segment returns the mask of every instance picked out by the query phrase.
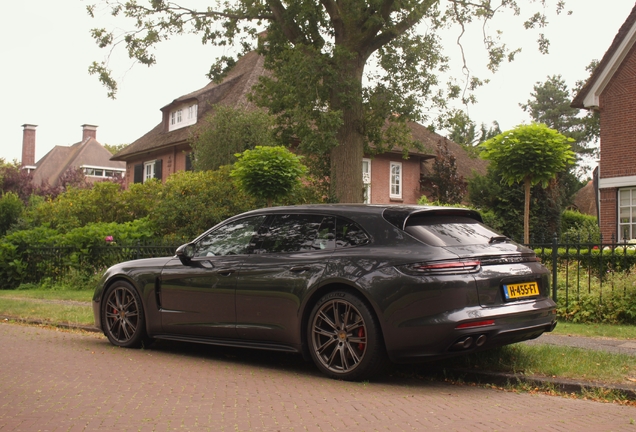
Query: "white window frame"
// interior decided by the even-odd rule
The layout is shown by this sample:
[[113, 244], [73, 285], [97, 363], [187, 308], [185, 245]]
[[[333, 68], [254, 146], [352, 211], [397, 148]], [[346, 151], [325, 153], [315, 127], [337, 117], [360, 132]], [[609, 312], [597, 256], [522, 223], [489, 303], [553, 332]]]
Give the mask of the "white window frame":
[[[107, 167], [101, 166], [83, 165], [79, 167], [83, 170], [85, 175], [89, 177], [104, 178], [114, 178], [116, 174], [120, 174], [122, 178], [125, 176], [125, 169], [119, 168]], [[97, 175], [93, 173], [97, 170], [101, 170], [102, 174]], [[112, 173], [114, 175], [107, 175], [107, 171]]]
[[188, 105], [184, 105], [176, 106], [170, 113], [170, 118], [168, 130], [171, 131], [195, 124], [197, 123], [198, 111], [198, 103], [192, 103]]
[[155, 164], [156, 160], [154, 160], [150, 161], [144, 162], [144, 168], [143, 181], [144, 183], [149, 180], [155, 178]]
[[363, 203], [367, 204], [371, 203], [371, 159], [367, 158], [362, 158], [362, 175], [363, 179], [364, 199]]
[[618, 215], [617, 219], [618, 235], [618, 241], [621, 242], [630, 240], [636, 238], [636, 187], [629, 187], [627, 188], [620, 188], [618, 191]]
[[402, 162], [390, 162], [390, 168], [389, 173], [390, 177], [389, 186], [389, 197], [392, 199], [402, 199], [403, 182], [402, 167]]

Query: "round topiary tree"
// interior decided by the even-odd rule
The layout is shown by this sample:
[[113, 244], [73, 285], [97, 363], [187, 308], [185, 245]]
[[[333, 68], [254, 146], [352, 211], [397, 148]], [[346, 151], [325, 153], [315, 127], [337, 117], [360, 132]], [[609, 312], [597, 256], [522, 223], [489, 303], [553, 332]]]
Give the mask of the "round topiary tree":
[[300, 178], [307, 172], [307, 168], [301, 163], [301, 156], [296, 155], [284, 147], [280, 146], [271, 147], [257, 146], [255, 148], [236, 155], [237, 161], [232, 169], [231, 176], [236, 179], [238, 186], [249, 195], [267, 200], [268, 206], [271, 207], [274, 200], [282, 198], [289, 194], [292, 190], [300, 184]]
[[570, 145], [574, 140], [565, 136], [543, 124], [522, 125], [493, 137], [480, 145], [481, 150], [480, 157], [490, 161], [502, 174], [502, 180], [510, 184], [523, 182], [525, 190], [524, 223], [524, 243], [529, 244], [530, 187], [540, 183], [544, 188], [548, 186], [549, 181], [575, 161], [575, 155]]

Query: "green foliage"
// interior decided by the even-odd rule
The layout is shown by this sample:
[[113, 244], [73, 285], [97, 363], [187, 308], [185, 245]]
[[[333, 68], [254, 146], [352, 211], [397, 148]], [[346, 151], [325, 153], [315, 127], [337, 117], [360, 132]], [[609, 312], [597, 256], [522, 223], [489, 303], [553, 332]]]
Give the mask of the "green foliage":
[[238, 186], [248, 194], [258, 199], [266, 199], [270, 207], [273, 201], [281, 199], [291, 194], [295, 188], [300, 186], [300, 179], [307, 171], [306, 167], [301, 163], [301, 157], [296, 155], [282, 146], [272, 147], [257, 146], [255, 149], [246, 151], [237, 155], [238, 160], [232, 169], [231, 176], [236, 179]]
[[25, 281], [32, 282], [39, 274], [46, 273], [51, 277], [56, 276], [51, 270], [51, 265], [42, 259], [42, 247], [62, 247], [56, 252], [59, 265], [70, 265], [78, 271], [91, 275], [99, 271], [103, 271], [107, 266], [98, 256], [94, 248], [100, 246], [127, 245], [134, 244], [138, 241], [146, 241], [156, 237], [154, 230], [148, 220], [140, 219], [122, 224], [114, 223], [94, 223], [62, 233], [46, 226], [42, 226], [26, 230], [15, 231], [5, 236], [0, 239], [0, 279], [4, 281], [0, 289], [13, 289]]
[[194, 166], [195, 170], [215, 170], [224, 165], [230, 165], [236, 161], [235, 154], [258, 146], [271, 146], [275, 145], [273, 130], [274, 120], [272, 116], [261, 110], [248, 111], [244, 109], [235, 108], [223, 105], [215, 105], [213, 114], [204, 119], [196, 128], [190, 139], [190, 143], [195, 155]]
[[439, 143], [436, 150], [437, 155], [433, 164], [433, 173], [430, 179], [433, 199], [444, 204], [451, 204], [460, 203], [467, 192], [464, 178], [457, 173], [457, 165], [455, 156], [449, 150], [446, 141]]
[[509, 185], [522, 182], [528, 179], [532, 186], [540, 183], [545, 189], [558, 172], [564, 171], [574, 160], [574, 153], [571, 149], [570, 143], [575, 140], [566, 137], [543, 124], [519, 125], [514, 129], [502, 133], [480, 145], [482, 151], [480, 155], [483, 159], [489, 160], [494, 167], [498, 168], [503, 180]]
[[242, 192], [234, 183], [230, 176], [230, 167], [225, 166], [216, 171], [177, 172], [169, 177], [165, 183], [154, 204], [153, 211], [147, 216], [160, 235], [171, 235], [184, 242], [190, 240], [225, 219], [236, 214], [264, 206], [264, 202], [256, 200]]
[[475, 156], [477, 155], [474, 146], [487, 140], [501, 133], [498, 122], [494, 121], [490, 128], [484, 123], [481, 124], [479, 132], [477, 129], [477, 125], [463, 110], [453, 110], [440, 119], [440, 127], [448, 131], [447, 138], [456, 143], [461, 145]]
[[24, 205], [19, 196], [16, 194], [10, 192], [8, 193], [3, 193], [0, 199], [0, 236], [3, 236], [8, 231], [10, 227], [16, 223], [21, 216], [24, 210]]
[[[501, 176], [497, 169], [489, 165], [486, 176], [475, 176], [468, 181], [468, 201], [484, 215], [488, 215], [489, 219], [488, 225], [505, 235], [518, 241], [523, 241], [524, 225], [523, 221], [525, 193], [522, 185], [514, 184], [510, 186], [501, 182]], [[564, 192], [560, 182], [560, 176], [553, 180], [545, 190], [538, 184], [531, 189], [530, 222], [530, 241], [551, 241], [553, 234], [561, 232], [561, 213], [566, 202]]]
[[[575, 323], [592, 323], [623, 324], [636, 325], [636, 274], [627, 271], [625, 272], [609, 274], [604, 277], [601, 285], [598, 278], [593, 277], [590, 288], [575, 290], [565, 285], [565, 277], [559, 278], [560, 282], [558, 288], [558, 307], [557, 312], [560, 319]], [[569, 290], [566, 304], [566, 289]]]
[[596, 150], [589, 145], [600, 137], [599, 115], [588, 111], [580, 115], [580, 109], [570, 107], [572, 100], [578, 91], [571, 91], [560, 74], [547, 77], [546, 82], [536, 82], [531, 98], [524, 104], [520, 104], [524, 111], [528, 112], [535, 122], [545, 124], [565, 136], [573, 139], [573, 149], [578, 155], [593, 154]]
[[114, 155], [128, 146], [130, 144], [115, 144], [117, 145], [104, 144], [104, 148], [106, 148], [110, 153]]
[[577, 211], [565, 210], [562, 214], [561, 220], [562, 222], [562, 238], [567, 241], [575, 242], [582, 241], [580, 242], [597, 243], [600, 241], [600, 229], [598, 225], [597, 218], [594, 216], [583, 214]]
[[[177, 34], [199, 33], [203, 42], [223, 46], [241, 46], [242, 55], [257, 48], [265, 58], [266, 73], [254, 89], [254, 101], [275, 115], [283, 142], [290, 143], [291, 138], [299, 139], [305, 153], [331, 154], [331, 194], [341, 202], [362, 202], [362, 179], [347, 173], [358, 172], [364, 148], [385, 148], [412, 144], [413, 140], [402, 133], [407, 120], [422, 120], [426, 112], [445, 108], [448, 99], [459, 98], [464, 103], [474, 102], [474, 90], [485, 82], [469, 74], [467, 65], [462, 68], [464, 87], [451, 78], [448, 82], [440, 82], [450, 63], [438, 35], [449, 27], [456, 28], [460, 40], [470, 24], [480, 20], [486, 32], [483, 37], [490, 71], [495, 71], [503, 61], [510, 61], [519, 50], [507, 48], [496, 30], [489, 34], [487, 23], [505, 9], [515, 14], [529, 11], [517, 1], [506, 1], [497, 6], [487, 2], [399, 2], [383, 0], [373, 3], [355, 0], [344, 6], [331, 3], [298, 1], [268, 2], [248, 0], [202, 4], [200, 10], [184, 8], [176, 4], [162, 1], [140, 2], [112, 2], [104, 0], [115, 17], [121, 16], [131, 20], [132, 29], [116, 36], [104, 28], [93, 29], [91, 33], [99, 47], [109, 49], [121, 44], [132, 59], [151, 66], [156, 60], [152, 50], [155, 45]], [[533, 9], [524, 25], [527, 30], [542, 27], [547, 23], [546, 2], [527, 1], [523, 4]], [[89, 69], [108, 89], [108, 96], [114, 97], [117, 83], [113, 80], [108, 63], [92, 63]], [[225, 75], [235, 60], [224, 56], [210, 70], [215, 81]], [[545, 52], [550, 43], [539, 33], [539, 49]], [[415, 32], [420, 22], [428, 29], [424, 35]], [[563, 10], [563, 1], [554, 2], [557, 15]], [[90, 6], [87, 11], [94, 17], [95, 6]]]
[[27, 210], [25, 228], [44, 224], [64, 232], [84, 226], [90, 223], [109, 222], [125, 223], [147, 216], [154, 208], [161, 186], [159, 181], [151, 181], [140, 184], [135, 184], [126, 190], [116, 183], [108, 182], [95, 183], [92, 189], [70, 188], [56, 198], [32, 203]]

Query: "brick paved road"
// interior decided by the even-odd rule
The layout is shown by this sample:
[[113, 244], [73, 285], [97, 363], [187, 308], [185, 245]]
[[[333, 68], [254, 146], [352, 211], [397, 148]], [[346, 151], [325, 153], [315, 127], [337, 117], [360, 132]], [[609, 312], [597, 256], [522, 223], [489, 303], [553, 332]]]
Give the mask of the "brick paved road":
[[523, 394], [412, 379], [383, 378], [379, 383], [345, 383], [324, 378], [297, 356], [283, 354], [172, 343], [159, 343], [150, 350], [130, 350], [113, 348], [102, 335], [69, 332], [3, 323], [0, 327], [0, 431], [123, 431], [128, 430], [155, 431], [409, 431], [413, 430], [468, 431], [524, 431], [543, 430], [566, 431], [636, 431], [636, 408], [610, 404], [548, 396]]

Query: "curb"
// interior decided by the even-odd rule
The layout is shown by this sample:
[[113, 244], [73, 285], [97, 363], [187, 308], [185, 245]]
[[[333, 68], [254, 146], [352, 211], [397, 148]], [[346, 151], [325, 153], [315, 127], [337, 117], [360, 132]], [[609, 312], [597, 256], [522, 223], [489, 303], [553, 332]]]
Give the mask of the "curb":
[[500, 386], [504, 386], [514, 383], [523, 383], [538, 387], [552, 387], [566, 393], [572, 393], [581, 394], [595, 390], [602, 390], [615, 392], [625, 399], [633, 401], [636, 400], [636, 387], [632, 386], [569, 379], [565, 378], [558, 378], [535, 376], [529, 376], [522, 374], [505, 373], [501, 372], [477, 371], [465, 369], [449, 369], [463, 380], [480, 384], [494, 384]]
[[93, 332], [97, 333], [102, 332], [95, 326], [76, 324], [55, 322], [43, 320], [35, 319], [28, 319], [12, 316], [4, 315], [0, 315], [0, 320], [4, 321], [8, 321], [26, 324], [39, 325], [43, 325], [73, 330], [81, 330], [89, 332]]
[[[468, 382], [479, 384], [488, 384], [503, 387], [515, 383], [523, 383], [538, 387], [551, 387], [566, 393], [582, 394], [589, 391], [598, 390], [611, 391], [630, 401], [636, 401], [636, 386], [630, 386], [568, 379], [536, 376], [528, 376], [524, 374], [470, 370], [466, 369], [447, 369], [457, 377]], [[79, 330], [96, 333], [102, 333], [96, 326], [54, 322], [35, 319], [26, 319], [13, 316], [0, 315], [0, 320], [36, 325], [43, 325], [74, 330]]]

